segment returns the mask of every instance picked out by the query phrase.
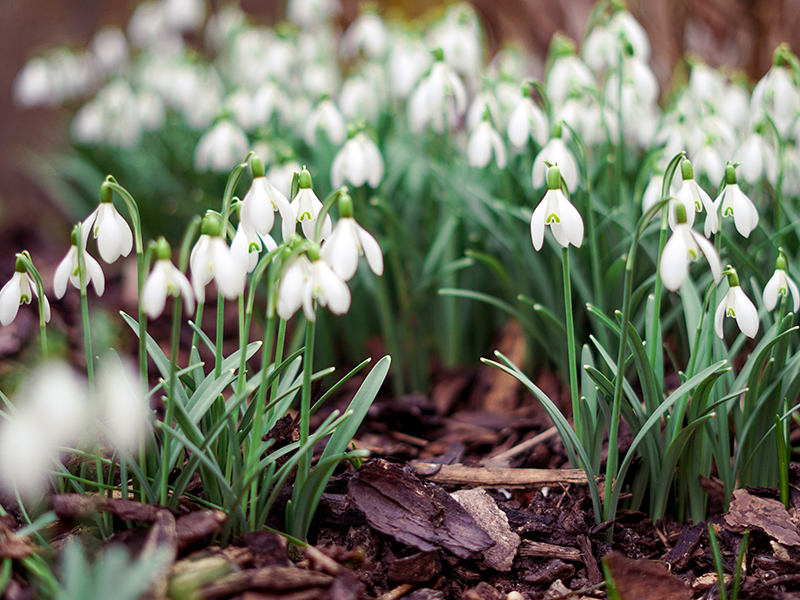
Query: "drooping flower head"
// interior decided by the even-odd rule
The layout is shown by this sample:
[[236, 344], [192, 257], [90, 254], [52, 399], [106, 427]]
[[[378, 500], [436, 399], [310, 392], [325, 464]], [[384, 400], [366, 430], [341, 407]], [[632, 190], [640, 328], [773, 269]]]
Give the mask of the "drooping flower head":
[[547, 119], [543, 111], [533, 100], [531, 86], [526, 83], [522, 89], [522, 98], [514, 109], [509, 118], [507, 130], [508, 138], [513, 145], [518, 148], [524, 147], [529, 139], [533, 139], [539, 146], [543, 146], [547, 141], [549, 130]]
[[720, 207], [722, 217], [733, 217], [736, 228], [742, 236], [748, 237], [758, 224], [759, 218], [758, 211], [752, 202], [744, 193], [738, 185], [734, 166], [729, 162], [725, 170], [725, 186], [719, 196], [714, 203], [715, 207]]
[[142, 292], [142, 303], [145, 311], [150, 319], [156, 319], [163, 313], [168, 296], [176, 297], [181, 296], [184, 301], [185, 308], [188, 314], [193, 314], [195, 301], [192, 287], [187, 278], [171, 261], [172, 252], [169, 243], [162, 236], [158, 242], [156, 252], [156, 260], [150, 275], [144, 285]]
[[[14, 275], [0, 290], [0, 324], [7, 326], [15, 319], [20, 305], [30, 303], [33, 297], [38, 297], [36, 284], [29, 274], [21, 255], [17, 255]], [[43, 316], [45, 323], [50, 321], [50, 305], [45, 295], [43, 301], [44, 312]]]
[[277, 313], [283, 319], [288, 321], [301, 306], [306, 317], [310, 322], [315, 320], [315, 301], [321, 306], [326, 306], [336, 315], [344, 314], [349, 310], [351, 302], [350, 290], [345, 282], [321, 256], [319, 248], [316, 244], [311, 244], [305, 252], [294, 257], [283, 272], [278, 289]]
[[375, 142], [359, 127], [352, 129], [350, 137], [334, 158], [331, 168], [331, 180], [333, 187], [337, 188], [346, 183], [356, 188], [366, 185], [373, 188], [377, 188], [384, 177], [385, 169], [384, 160]]
[[196, 298], [203, 303], [205, 299], [205, 286], [214, 279], [218, 289], [222, 295], [229, 299], [235, 299], [243, 293], [246, 277], [246, 266], [238, 257], [233, 254], [222, 236], [220, 216], [212, 211], [208, 211], [201, 224], [201, 234], [190, 255], [190, 265], [192, 280], [192, 285]]
[[251, 186], [245, 196], [241, 206], [240, 217], [240, 222], [248, 238], [252, 240], [258, 236], [264, 237], [269, 235], [274, 225], [275, 212], [279, 213], [282, 221], [281, 228], [283, 240], [287, 240], [295, 230], [295, 213], [285, 195], [273, 186], [265, 175], [263, 161], [257, 156], [253, 156], [250, 162], [253, 179]]
[[[704, 230], [707, 238], [718, 230], [719, 226], [714, 203], [709, 196], [697, 183], [694, 179], [694, 171], [691, 161], [684, 159], [681, 164], [682, 183], [676, 195], [676, 199], [685, 207], [694, 206], [695, 212], [702, 212], [705, 207], [707, 213]], [[678, 202], [671, 204], [673, 210], [670, 210], [669, 221], [674, 231], [676, 225], [675, 210]], [[694, 221], [694, 215], [691, 210], [687, 208], [687, 222], [690, 228]]]
[[659, 265], [659, 272], [665, 287], [674, 292], [678, 291], [684, 282], [688, 272], [689, 263], [696, 260], [701, 254], [706, 257], [716, 283], [720, 281], [722, 274], [721, 262], [718, 254], [712, 243], [693, 229], [687, 220], [687, 211], [684, 204], [680, 200], [675, 203], [674, 214], [676, 221], [672, 235], [667, 242], [664, 248]]
[[105, 262], [110, 264], [114, 262], [121, 256], [126, 256], [131, 252], [133, 245], [133, 237], [130, 227], [123, 217], [117, 211], [112, 202], [113, 190], [107, 183], [102, 183], [100, 190], [100, 205], [87, 218], [83, 223], [82, 230], [82, 243], [85, 248], [90, 232], [97, 241], [97, 246], [101, 257]]
[[457, 73], [444, 60], [444, 53], [440, 48], [433, 52], [436, 60], [432, 66], [427, 76], [419, 82], [408, 103], [408, 114], [410, 130], [415, 133], [420, 133], [428, 127], [435, 133], [442, 133], [450, 123], [465, 113], [467, 108], [467, 93], [463, 82]]
[[507, 155], [504, 141], [496, 129], [492, 126], [491, 117], [488, 110], [487, 110], [482, 121], [475, 129], [470, 136], [467, 149], [468, 158], [470, 166], [480, 168], [485, 168], [491, 161], [493, 154], [498, 168], [505, 169], [507, 162]]
[[335, 273], [345, 281], [349, 281], [355, 274], [358, 266], [359, 255], [364, 255], [371, 270], [379, 277], [383, 272], [383, 256], [380, 246], [373, 236], [357, 223], [353, 216], [353, 205], [352, 198], [345, 192], [338, 197], [339, 218], [330, 236], [323, 244], [321, 248], [321, 256], [333, 269]]
[[562, 247], [566, 247], [571, 244], [578, 248], [582, 245], [584, 226], [582, 219], [579, 213], [567, 198], [562, 188], [562, 179], [560, 169], [556, 164], [548, 167], [547, 177], [548, 191], [533, 213], [531, 221], [531, 234], [533, 246], [537, 251], [542, 248], [546, 226], [549, 225], [554, 236]]
[[729, 265], [724, 272], [727, 276], [730, 287], [726, 295], [719, 304], [715, 313], [715, 331], [719, 338], [724, 339], [723, 325], [725, 316], [734, 317], [741, 332], [753, 339], [758, 331], [759, 325], [758, 314], [756, 308], [740, 287], [737, 272]]
[[781, 250], [776, 261], [776, 269], [773, 275], [764, 287], [763, 294], [763, 299], [765, 307], [769, 310], [773, 310], [778, 304], [780, 295], [788, 298], [790, 292], [793, 303], [793, 311], [796, 313], [800, 308], [800, 291], [795, 283], [787, 274], [787, 261], [784, 252]]
[[322, 203], [313, 191], [310, 172], [304, 167], [299, 176], [299, 191], [291, 203], [297, 222], [301, 222], [303, 233], [307, 239], [316, 243], [330, 236], [332, 228], [332, 222], [330, 216], [326, 214], [319, 236], [317, 238], [317, 218], [323, 207]]
[[103, 271], [98, 262], [86, 252], [84, 244], [78, 242], [78, 230], [82, 227], [78, 224], [71, 234], [71, 248], [57, 268], [54, 277], [54, 293], [59, 300], [65, 294], [68, 282], [72, 283], [77, 289], [81, 289], [81, 276], [80, 267], [82, 262], [86, 286], [91, 282], [96, 294], [102, 297], [105, 283]]

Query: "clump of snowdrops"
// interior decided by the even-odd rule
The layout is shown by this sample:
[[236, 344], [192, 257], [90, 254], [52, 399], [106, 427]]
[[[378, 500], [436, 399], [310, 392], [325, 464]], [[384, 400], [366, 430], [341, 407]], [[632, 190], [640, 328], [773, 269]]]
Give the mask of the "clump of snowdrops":
[[[345, 184], [368, 229], [379, 232], [387, 256], [384, 278], [358, 277], [365, 291], [354, 320], [319, 322], [326, 332], [344, 322], [352, 351], [377, 334], [401, 366], [393, 381], [396, 393], [426, 388], [432, 356], [450, 367], [479, 356], [506, 313], [524, 325], [536, 364], [514, 365], [502, 356], [494, 364], [519, 378], [548, 411], [559, 430], [571, 464], [587, 469], [597, 522], [614, 518], [622, 492], [631, 492], [629, 504], [659, 519], [672, 509], [681, 518], [704, 519], [707, 497], [700, 480], [716, 477], [727, 496], [737, 485], [778, 485], [787, 495], [788, 425], [800, 387], [800, 355], [793, 320], [800, 301], [793, 276], [800, 249], [800, 153], [800, 67], [788, 46], [777, 47], [771, 70], [751, 89], [734, 70], [718, 70], [687, 56], [668, 93], [662, 93], [651, 69], [648, 35], [619, 1], [599, 2], [580, 45], [560, 35], [553, 37], [544, 73], [534, 77], [534, 61], [518, 48], [506, 48], [487, 61], [479, 21], [470, 6], [456, 3], [421, 31], [365, 11], [342, 33], [336, 26], [337, 3], [291, 0], [287, 26], [257, 27], [235, 6], [177, 25], [165, 18], [149, 29], [137, 10], [126, 31], [104, 32], [115, 40], [119, 61], [95, 69], [88, 100], [76, 111], [72, 125], [75, 153], [55, 161], [53, 185], [75, 204], [105, 171], [127, 176], [143, 189], [136, 197], [171, 202], [176, 217], [223, 182], [216, 174], [231, 169], [251, 147], [267, 160], [266, 180], [287, 196], [292, 176], [304, 164], [330, 187]], [[547, 397], [524, 372], [554, 364], [570, 389], [569, 406]], [[28, 104], [64, 101], [25, 68], [18, 78], [18, 99]], [[188, 50], [182, 31], [203, 25], [203, 47]], [[610, 442], [603, 498], [595, 477], [601, 474], [601, 446]], [[621, 457], [618, 438], [622, 418], [634, 437]], [[325, 223], [305, 229], [307, 240], [320, 239]], [[38, 59], [31, 71], [48, 68], [55, 55]], [[239, 244], [267, 244], [262, 232]], [[166, 0], [147, 9], [168, 13]], [[95, 61], [91, 50], [75, 60]]]

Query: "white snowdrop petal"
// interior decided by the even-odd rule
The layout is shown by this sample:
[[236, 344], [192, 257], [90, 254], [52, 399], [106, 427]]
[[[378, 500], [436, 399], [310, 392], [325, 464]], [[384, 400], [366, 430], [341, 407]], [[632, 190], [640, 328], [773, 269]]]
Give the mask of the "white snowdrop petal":
[[384, 263], [381, 247], [373, 236], [363, 228], [356, 224], [358, 234], [358, 238], [367, 261], [368, 265], [375, 275], [379, 276], [383, 275]]
[[531, 236], [534, 249], [538, 251], [542, 248], [545, 231], [547, 207], [547, 198], [545, 197], [534, 210], [531, 221]]
[[733, 305], [737, 324], [742, 332], [750, 338], [754, 338], [758, 331], [759, 323], [757, 310], [741, 288], [737, 286], [733, 297]]
[[97, 296], [101, 296], [104, 292], [105, 284], [104, 274], [100, 265], [94, 258], [87, 253], [84, 252], [84, 260], [88, 278], [91, 282]]
[[685, 280], [688, 271], [687, 248], [683, 238], [679, 230], [676, 230], [667, 242], [664, 248], [659, 266], [659, 272], [665, 287], [671, 291], [677, 292]]
[[167, 277], [165, 272], [158, 262], [157, 262], [146, 282], [142, 290], [142, 303], [146, 313], [150, 319], [156, 319], [162, 314], [165, 308], [167, 293]]
[[[777, 269], [773, 275], [764, 287], [762, 296], [765, 307], [770, 311], [774, 309], [777, 305], [780, 293], [780, 289], [782, 282], [782, 271]], [[795, 294], [795, 305], [797, 305], [800, 298]]]
[[20, 290], [19, 279], [16, 272], [10, 281], [6, 283], [0, 291], [0, 322], [4, 327], [13, 322], [19, 309], [20, 301]]

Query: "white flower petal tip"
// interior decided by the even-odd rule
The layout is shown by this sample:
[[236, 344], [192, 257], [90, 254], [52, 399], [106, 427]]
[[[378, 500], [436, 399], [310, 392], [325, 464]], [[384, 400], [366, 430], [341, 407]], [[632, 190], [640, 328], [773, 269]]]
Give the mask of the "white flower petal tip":
[[366, 185], [372, 188], [377, 188], [383, 179], [385, 172], [385, 162], [376, 144], [363, 132], [359, 132], [345, 143], [334, 158], [331, 168], [331, 180], [333, 188], [337, 188], [346, 183], [356, 188]]
[[752, 202], [744, 193], [737, 184], [731, 184], [726, 186], [720, 195], [715, 201], [715, 205], [720, 207], [721, 217], [733, 217], [737, 231], [744, 237], [748, 237], [756, 227], [759, 221], [759, 215], [755, 206]]
[[[71, 283], [77, 289], [81, 290], [81, 283], [79, 273], [78, 246], [73, 245], [57, 268], [54, 277], [54, 293], [58, 299], [62, 298], [66, 292], [67, 284]], [[81, 250], [84, 259], [86, 286], [91, 283], [97, 296], [103, 296], [105, 285], [104, 274], [100, 265], [95, 259], [84, 250]]]
[[336, 274], [344, 281], [348, 281], [355, 275], [358, 265], [359, 256], [364, 254], [368, 265], [375, 275], [382, 275], [384, 266], [382, 250], [375, 238], [364, 229], [352, 218], [340, 218], [330, 236], [323, 244], [321, 250], [321, 256], [333, 269]]

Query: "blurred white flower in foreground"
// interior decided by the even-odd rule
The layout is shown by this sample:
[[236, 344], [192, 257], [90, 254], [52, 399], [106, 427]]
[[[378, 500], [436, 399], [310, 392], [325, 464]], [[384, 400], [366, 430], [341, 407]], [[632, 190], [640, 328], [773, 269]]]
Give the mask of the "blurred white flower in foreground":
[[320, 305], [328, 307], [333, 314], [342, 315], [350, 309], [351, 296], [348, 286], [326, 261], [320, 257], [318, 249], [313, 247], [308, 250], [309, 258], [304, 253], [293, 259], [284, 272], [279, 286], [277, 312], [282, 319], [289, 320], [302, 305], [306, 318], [311, 321], [315, 320], [314, 300]]
[[100, 418], [106, 428], [111, 442], [114, 446], [131, 452], [137, 449], [149, 425], [150, 413], [149, 405], [141, 388], [137, 374], [132, 364], [122, 362], [116, 354], [110, 353], [101, 361], [97, 376], [97, 395], [100, 411]]
[[567, 147], [562, 138], [562, 125], [558, 122], [553, 129], [553, 136], [540, 151], [534, 160], [532, 172], [532, 182], [534, 188], [539, 189], [545, 185], [547, 173], [547, 163], [557, 165], [570, 193], [574, 192], [578, 185], [578, 170], [577, 163], [572, 153]]
[[505, 144], [502, 138], [495, 128], [493, 127], [488, 119], [484, 119], [476, 128], [470, 136], [467, 149], [468, 158], [470, 166], [480, 168], [485, 168], [490, 162], [493, 155], [498, 168], [503, 170], [507, 164], [507, 157]]
[[16, 399], [13, 403], [16, 409], [0, 425], [0, 485], [10, 493], [16, 488], [22, 497], [31, 498], [38, 496], [44, 489], [49, 473], [55, 470], [55, 464], [59, 461], [57, 448], [74, 443], [85, 428], [87, 413], [87, 389], [84, 381], [65, 363], [53, 361], [40, 366], [28, 376], [16, 395]]
[[427, 76], [420, 81], [410, 98], [407, 109], [410, 127], [413, 132], [420, 133], [428, 127], [435, 133], [443, 133], [446, 127], [466, 112], [467, 106], [467, 93], [464, 84], [457, 73], [446, 63], [442, 59], [442, 52], [437, 50], [437, 59]]
[[750, 338], [754, 338], [758, 331], [759, 326], [758, 313], [754, 305], [741, 288], [735, 269], [727, 266], [726, 271], [730, 288], [725, 296], [718, 306], [715, 313], [715, 331], [718, 337], [724, 340], [724, 331], [723, 326], [725, 316], [735, 318], [737, 325], [742, 332]]

